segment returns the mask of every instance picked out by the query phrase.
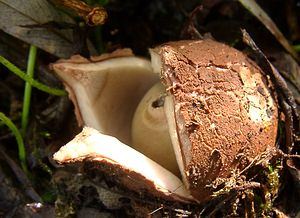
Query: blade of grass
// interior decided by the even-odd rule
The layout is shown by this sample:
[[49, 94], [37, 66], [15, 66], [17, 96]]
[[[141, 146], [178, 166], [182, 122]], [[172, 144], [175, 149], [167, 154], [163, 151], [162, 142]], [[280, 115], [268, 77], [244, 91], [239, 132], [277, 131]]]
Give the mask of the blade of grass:
[[18, 151], [19, 159], [21, 163], [21, 166], [25, 173], [28, 174], [27, 166], [26, 161], [26, 152], [24, 142], [21, 134], [17, 127], [14, 124], [6, 115], [1, 112], [0, 113], [0, 120], [2, 120], [5, 125], [11, 130], [15, 137], [18, 145]]
[[97, 26], [96, 28], [95, 26], [94, 32], [95, 40], [95, 44], [96, 48], [100, 55], [101, 54], [105, 52], [105, 49], [102, 38], [102, 31], [101, 26]]
[[49, 94], [61, 96], [67, 95], [66, 94], [65, 90], [53, 88], [43, 84], [31, 78], [25, 73], [17, 67], [2, 56], [0, 56], [0, 63], [1, 63], [12, 72], [14, 73], [22, 79], [27, 82], [34, 87]]
[[[28, 124], [31, 98], [32, 86], [30, 83], [26, 82], [25, 87], [23, 101], [22, 115], [21, 126], [21, 131], [24, 137]], [[30, 46], [28, 61], [27, 66], [27, 73], [28, 77], [33, 79], [34, 75], [34, 70], [36, 58], [37, 48], [33, 45]]]
[[296, 45], [293, 46], [293, 47], [296, 52], [300, 52], [300, 44]]

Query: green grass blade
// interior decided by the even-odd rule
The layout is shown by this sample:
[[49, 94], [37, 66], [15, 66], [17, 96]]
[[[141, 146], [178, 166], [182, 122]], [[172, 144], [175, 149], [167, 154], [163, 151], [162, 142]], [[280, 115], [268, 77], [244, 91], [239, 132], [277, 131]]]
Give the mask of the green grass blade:
[[293, 46], [293, 47], [296, 52], [300, 52], [300, 44], [296, 45]]
[[1, 112], [0, 113], [0, 120], [2, 120], [5, 125], [11, 130], [15, 137], [18, 145], [18, 151], [19, 159], [21, 163], [22, 168], [27, 175], [28, 173], [26, 161], [26, 154], [24, 142], [21, 134], [17, 127], [16, 127], [12, 121]]
[[[30, 83], [26, 82], [25, 86], [23, 102], [21, 126], [21, 131], [24, 137], [28, 124], [31, 98], [32, 86]], [[37, 48], [33, 45], [30, 46], [28, 61], [27, 68], [27, 73], [28, 77], [33, 79], [34, 75], [34, 70], [36, 58]]]
[[53, 88], [45, 85], [31, 78], [25, 73], [17, 67], [2, 56], [0, 56], [0, 62], [12, 72], [14, 73], [22, 79], [27, 82], [34, 87], [49, 94], [61, 96], [67, 95], [66, 94], [65, 90]]

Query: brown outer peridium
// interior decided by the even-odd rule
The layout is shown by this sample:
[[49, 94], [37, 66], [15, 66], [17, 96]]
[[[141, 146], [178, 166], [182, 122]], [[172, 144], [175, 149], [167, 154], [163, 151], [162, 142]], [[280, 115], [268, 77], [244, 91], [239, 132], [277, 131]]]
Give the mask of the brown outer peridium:
[[161, 75], [169, 93], [173, 97], [175, 118], [177, 123], [177, 129], [178, 137], [181, 142], [188, 137], [190, 143], [181, 143], [180, 153], [183, 158], [183, 168], [182, 176], [194, 197], [200, 201], [208, 200], [213, 192], [212, 183], [218, 179], [227, 178], [234, 169], [243, 169], [256, 157], [262, 154], [266, 149], [275, 145], [277, 129], [277, 106], [271, 94], [270, 83], [256, 64], [240, 52], [223, 44], [208, 39], [199, 41], [183, 41], [167, 43], [156, 49], [162, 59], [162, 68]]

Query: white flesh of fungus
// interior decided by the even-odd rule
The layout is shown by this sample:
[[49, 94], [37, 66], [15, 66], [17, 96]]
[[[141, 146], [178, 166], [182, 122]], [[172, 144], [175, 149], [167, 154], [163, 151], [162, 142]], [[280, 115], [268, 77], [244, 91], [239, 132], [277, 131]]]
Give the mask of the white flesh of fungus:
[[132, 126], [132, 147], [137, 150], [141, 152], [147, 156], [175, 174], [175, 175], [180, 176], [180, 174], [176, 160], [171, 140], [169, 133], [169, 128], [167, 118], [165, 114], [165, 99], [166, 95], [164, 86], [159, 82], [148, 91], [140, 102], [137, 108], [133, 119]]
[[150, 62], [144, 59], [133, 57], [121, 57], [93, 63], [81, 63], [83, 64], [61, 62], [53, 65], [54, 71], [63, 79], [71, 94], [77, 97], [71, 96], [71, 97], [80, 114], [79, 115], [82, 120], [84, 125], [95, 128], [102, 133], [114, 136], [126, 144], [130, 144], [130, 131], [132, 118], [136, 107], [142, 97], [149, 88], [158, 80], [158, 76], [153, 74]]

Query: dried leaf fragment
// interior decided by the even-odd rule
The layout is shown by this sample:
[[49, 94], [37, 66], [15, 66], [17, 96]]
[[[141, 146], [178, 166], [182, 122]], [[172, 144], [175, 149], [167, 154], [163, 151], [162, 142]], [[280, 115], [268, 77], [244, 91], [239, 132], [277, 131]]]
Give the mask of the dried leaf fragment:
[[[58, 57], [63, 58], [69, 58], [73, 51], [72, 48], [72, 34], [71, 30], [55, 30], [42, 25], [53, 22], [58, 23], [75, 23], [72, 19], [66, 15], [60, 12], [45, 0], [12, 0], [14, 1], [6, 0], [0, 0], [0, 17], [1, 21], [0, 25], [0, 29], [7, 33], [28, 43], [36, 46]], [[29, 26], [39, 26], [33, 28]]]

